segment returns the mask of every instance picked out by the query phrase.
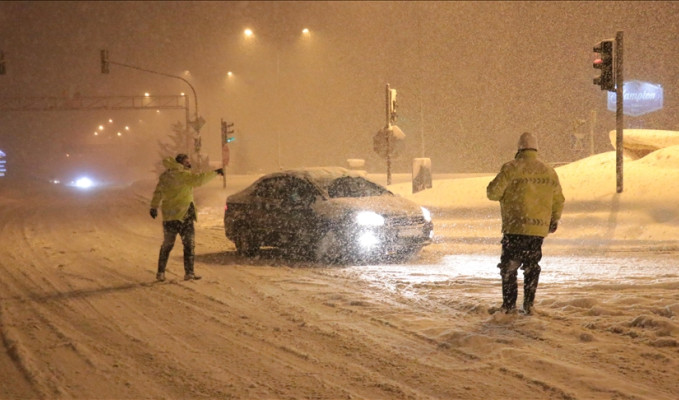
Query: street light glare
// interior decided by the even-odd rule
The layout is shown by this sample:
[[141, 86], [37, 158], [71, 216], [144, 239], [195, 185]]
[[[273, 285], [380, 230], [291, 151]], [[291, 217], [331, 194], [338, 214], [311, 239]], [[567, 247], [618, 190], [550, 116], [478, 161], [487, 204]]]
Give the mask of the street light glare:
[[310, 35], [310, 30], [308, 28], [305, 28], [302, 30], [302, 34], [305, 35]]
[[233, 75], [234, 74], [230, 71], [228, 71], [227, 74], [228, 77], [232, 77]]
[[104, 128], [104, 126], [103, 125], [99, 125], [98, 129], [101, 130], [105, 129]]
[[145, 97], [149, 97], [150, 95], [147, 91], [144, 95]]
[[247, 37], [251, 37], [255, 34], [253, 32], [250, 28], [246, 28], [244, 31], [244, 35]]

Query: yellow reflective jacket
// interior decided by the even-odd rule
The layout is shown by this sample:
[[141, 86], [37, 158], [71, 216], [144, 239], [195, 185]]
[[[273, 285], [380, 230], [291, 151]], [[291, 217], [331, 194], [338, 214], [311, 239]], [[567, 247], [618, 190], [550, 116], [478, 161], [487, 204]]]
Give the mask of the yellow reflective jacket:
[[190, 206], [193, 201], [193, 188], [203, 185], [213, 178], [217, 176], [216, 172], [212, 171], [200, 173], [193, 173], [175, 160], [172, 156], [163, 160], [163, 165], [167, 168], [160, 176], [152, 197], [151, 204], [151, 208], [157, 208], [162, 204], [162, 213], [163, 221], [168, 221], [177, 220], [182, 221], [186, 216]]
[[565, 200], [558, 176], [553, 168], [537, 158], [537, 151], [530, 149], [520, 151], [514, 160], [504, 164], [499, 173], [487, 186], [487, 196], [489, 200], [500, 201], [502, 221], [502, 232], [506, 234], [516, 234], [545, 237], [549, 232], [550, 221], [558, 222], [561, 216]]

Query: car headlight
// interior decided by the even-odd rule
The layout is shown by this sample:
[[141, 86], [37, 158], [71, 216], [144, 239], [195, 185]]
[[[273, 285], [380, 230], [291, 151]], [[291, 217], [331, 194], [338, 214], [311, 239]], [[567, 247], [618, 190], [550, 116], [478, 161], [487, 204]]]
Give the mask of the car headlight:
[[89, 178], [89, 177], [84, 176], [78, 178], [70, 183], [69, 186], [74, 187], [81, 189], [88, 189], [92, 188], [96, 185], [95, 181]]
[[374, 212], [370, 211], [364, 211], [356, 214], [356, 224], [363, 226], [380, 226], [384, 225], [384, 217]]
[[430, 222], [432, 221], [431, 216], [431, 214], [429, 210], [423, 207], [421, 207], [421, 208], [423, 215], [424, 218], [426, 222]]

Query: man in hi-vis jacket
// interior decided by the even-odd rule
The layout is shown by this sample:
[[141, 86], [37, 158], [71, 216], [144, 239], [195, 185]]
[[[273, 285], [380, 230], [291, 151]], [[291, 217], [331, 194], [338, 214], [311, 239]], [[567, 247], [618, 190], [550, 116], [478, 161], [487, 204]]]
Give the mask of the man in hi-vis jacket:
[[161, 206], [163, 225], [164, 239], [160, 249], [156, 279], [160, 281], [165, 281], [165, 271], [169, 256], [179, 233], [184, 247], [184, 280], [197, 280], [202, 278], [194, 273], [195, 232], [194, 223], [197, 219], [196, 211], [193, 199], [193, 188], [205, 184], [216, 176], [224, 173], [222, 168], [212, 171], [197, 173], [191, 172], [191, 165], [189, 156], [185, 154], [178, 154], [175, 158], [169, 157], [162, 161], [166, 169], [160, 176], [152, 197], [150, 212], [151, 217], [155, 219], [158, 213], [157, 208]]
[[500, 310], [506, 313], [516, 313], [517, 287], [517, 271], [520, 267], [524, 272], [524, 286], [523, 313], [531, 315], [541, 269], [539, 263], [542, 257], [542, 243], [547, 235], [556, 231], [562, 212], [565, 200], [558, 176], [553, 168], [537, 158], [538, 151], [537, 138], [531, 133], [526, 132], [521, 135], [518, 144], [518, 149], [515, 159], [503, 165], [500, 172], [487, 186], [487, 196], [489, 200], [499, 201], [501, 206], [502, 226], [503, 237], [501, 258], [499, 265], [502, 281], [503, 302]]

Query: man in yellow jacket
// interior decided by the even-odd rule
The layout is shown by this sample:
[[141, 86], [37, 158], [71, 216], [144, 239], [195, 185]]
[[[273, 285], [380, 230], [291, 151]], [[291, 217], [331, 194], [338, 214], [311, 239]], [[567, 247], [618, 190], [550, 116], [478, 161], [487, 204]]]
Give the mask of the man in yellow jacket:
[[150, 216], [155, 219], [158, 207], [162, 205], [162, 212], [164, 239], [160, 249], [156, 279], [160, 281], [165, 281], [165, 271], [169, 256], [175, 242], [177, 234], [180, 235], [184, 248], [184, 267], [185, 273], [184, 280], [197, 280], [202, 278], [194, 273], [194, 263], [195, 235], [194, 222], [197, 218], [193, 197], [193, 188], [204, 184], [218, 175], [223, 175], [223, 169], [200, 173], [194, 173], [190, 171], [191, 165], [189, 157], [185, 154], [178, 154], [175, 158], [169, 157], [162, 161], [166, 169], [160, 176], [151, 201]]
[[531, 315], [541, 269], [539, 262], [542, 257], [542, 243], [547, 235], [556, 231], [562, 212], [565, 200], [558, 176], [553, 168], [537, 158], [537, 139], [533, 134], [526, 132], [521, 135], [518, 144], [518, 150], [515, 159], [503, 165], [500, 172], [487, 186], [487, 196], [489, 200], [500, 201], [503, 231], [501, 260], [498, 266], [501, 272], [503, 301], [501, 310], [506, 313], [513, 313], [516, 309], [517, 291], [517, 271], [520, 266], [524, 271], [524, 288], [523, 313]]

